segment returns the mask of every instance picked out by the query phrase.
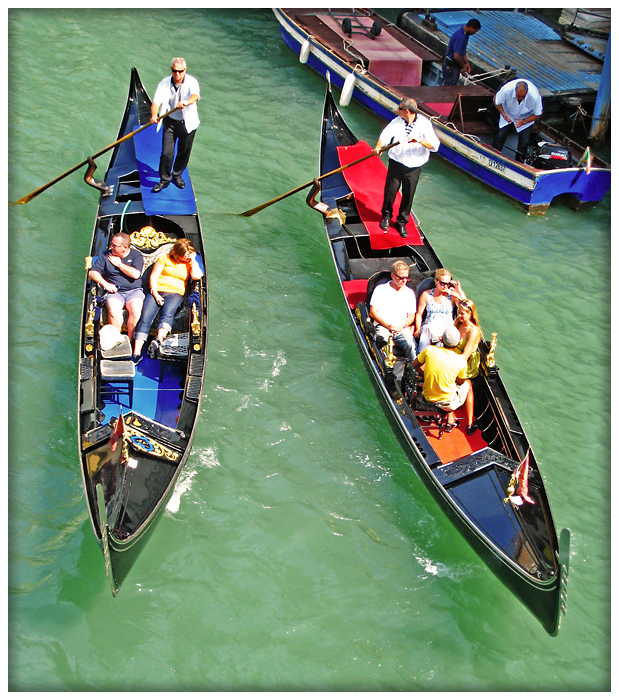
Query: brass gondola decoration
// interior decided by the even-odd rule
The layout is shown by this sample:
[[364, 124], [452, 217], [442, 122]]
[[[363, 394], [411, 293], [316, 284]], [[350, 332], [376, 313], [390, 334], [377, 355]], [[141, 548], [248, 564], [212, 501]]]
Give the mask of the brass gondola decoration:
[[390, 369], [394, 367], [397, 359], [393, 351], [394, 347], [393, 335], [390, 334], [388, 342], [385, 348], [385, 353], [386, 357], [385, 362], [386, 366]]
[[497, 333], [493, 333], [491, 342], [489, 350], [486, 359], [486, 366], [489, 368], [495, 368], [495, 351], [497, 343]]

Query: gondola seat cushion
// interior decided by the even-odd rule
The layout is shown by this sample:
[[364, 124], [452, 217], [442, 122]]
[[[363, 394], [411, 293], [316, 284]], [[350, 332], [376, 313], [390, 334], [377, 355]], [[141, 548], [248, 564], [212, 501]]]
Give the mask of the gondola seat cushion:
[[351, 309], [354, 309], [358, 303], [366, 300], [368, 280], [364, 279], [356, 279], [343, 282], [343, 288], [348, 302]]
[[134, 379], [135, 375], [135, 364], [130, 360], [116, 360], [102, 359], [100, 362], [100, 371], [101, 379], [106, 382], [115, 382], [130, 381]]

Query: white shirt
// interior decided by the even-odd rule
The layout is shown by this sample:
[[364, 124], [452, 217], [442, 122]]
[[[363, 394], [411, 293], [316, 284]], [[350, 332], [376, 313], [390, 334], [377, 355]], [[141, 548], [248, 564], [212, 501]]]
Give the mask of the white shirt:
[[370, 302], [370, 306], [374, 306], [382, 319], [389, 325], [399, 327], [403, 326], [408, 316], [415, 313], [417, 308], [415, 293], [407, 286], [402, 287], [399, 291], [393, 288], [390, 282], [378, 285], [374, 290]]
[[[526, 119], [532, 115], [540, 116], [543, 112], [542, 99], [538, 90], [534, 84], [527, 80], [515, 79], [505, 84], [495, 95], [495, 104], [502, 106], [504, 110], [514, 123], [517, 119]], [[522, 82], [527, 83], [528, 91], [522, 102], [518, 102], [516, 95], [516, 88], [517, 84]], [[532, 121], [515, 128], [517, 132], [521, 131], [532, 126]], [[503, 128], [509, 124], [501, 114], [499, 122], [499, 128]]]
[[[200, 98], [200, 90], [198, 81], [192, 75], [186, 74], [178, 92], [172, 90], [171, 84], [174, 77], [170, 76], [163, 79], [157, 86], [153, 100], [154, 104], [159, 104], [159, 115], [165, 114], [176, 106], [177, 102], [188, 100], [193, 94], [197, 94]], [[200, 121], [198, 116], [197, 103], [193, 103], [174, 114], [180, 114], [184, 120], [187, 132], [190, 133], [199, 127]]]
[[[386, 147], [392, 140], [400, 143], [388, 151], [389, 158], [407, 167], [419, 167], [428, 161], [430, 151], [437, 152], [441, 142], [435, 133], [430, 120], [418, 113], [414, 122], [410, 137], [406, 133], [406, 121], [399, 116], [392, 120], [381, 132], [379, 139]], [[433, 145], [432, 149], [428, 149], [419, 143], [409, 143], [407, 139], [411, 137], [419, 141], [426, 141]]]

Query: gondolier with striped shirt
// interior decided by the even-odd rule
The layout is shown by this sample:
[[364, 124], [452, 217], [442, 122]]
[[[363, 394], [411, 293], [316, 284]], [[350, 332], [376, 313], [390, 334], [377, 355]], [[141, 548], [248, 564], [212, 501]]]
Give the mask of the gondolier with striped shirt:
[[381, 133], [374, 150], [377, 154], [386, 144], [398, 142], [389, 151], [389, 165], [385, 185], [380, 228], [384, 231], [388, 231], [391, 221], [394, 201], [398, 191], [402, 186], [402, 198], [395, 226], [402, 238], [407, 237], [406, 225], [409, 219], [414, 196], [420, 175], [421, 166], [428, 161], [430, 153], [438, 150], [440, 142], [434, 131], [430, 120], [422, 115], [418, 114], [416, 101], [411, 98], [406, 98], [401, 101], [398, 111], [399, 115], [389, 123]]
[[[186, 185], [181, 176], [188, 164], [195, 135], [200, 122], [196, 103], [200, 98], [199, 82], [192, 76], [186, 73], [186, 63], [184, 58], [176, 57], [171, 60], [171, 76], [165, 78], [158, 84], [151, 107], [151, 124], [160, 122], [159, 113], [165, 114], [176, 107], [182, 108], [163, 119], [162, 150], [159, 168], [160, 181], [153, 187], [153, 192], [158, 192], [169, 186], [171, 181], [181, 189]], [[174, 156], [175, 144], [177, 144], [176, 159]]]

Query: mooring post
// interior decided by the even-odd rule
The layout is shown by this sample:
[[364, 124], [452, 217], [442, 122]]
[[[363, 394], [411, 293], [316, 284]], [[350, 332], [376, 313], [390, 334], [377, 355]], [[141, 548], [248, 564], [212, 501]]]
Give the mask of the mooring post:
[[611, 36], [609, 31], [608, 41], [602, 69], [589, 137], [595, 141], [600, 141], [605, 137], [608, 127], [610, 111], [611, 83]]

